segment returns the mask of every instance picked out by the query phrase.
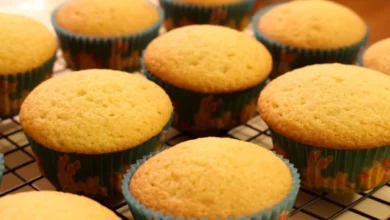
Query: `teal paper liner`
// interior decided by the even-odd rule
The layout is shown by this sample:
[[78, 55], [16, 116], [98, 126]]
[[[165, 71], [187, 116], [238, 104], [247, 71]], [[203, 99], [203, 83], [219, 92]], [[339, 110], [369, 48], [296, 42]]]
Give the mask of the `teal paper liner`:
[[58, 190], [86, 196], [94, 199], [104, 204], [109, 205], [116, 204], [122, 200], [121, 185], [122, 175], [125, 174], [130, 165], [142, 157], [151, 153], [161, 144], [163, 130], [170, 124], [170, 120], [161, 132], [140, 145], [122, 151], [102, 154], [90, 154], [66, 153], [53, 150], [44, 146], [37, 142], [25, 133], [33, 152], [39, 168], [41, 172]]
[[368, 190], [384, 184], [390, 181], [390, 146], [385, 146], [377, 148], [355, 150], [349, 149], [337, 149], [318, 147], [302, 144], [286, 137], [272, 130], [271, 131], [275, 151], [291, 161], [297, 167], [302, 179], [302, 186], [309, 189], [334, 193], [347, 193], [360, 192]]
[[250, 15], [252, 8], [254, 4], [254, 0], [243, 0], [239, 2], [235, 3], [217, 5], [209, 6], [197, 5], [185, 3], [173, 0], [159, 0], [161, 7], [164, 9], [166, 16], [164, 23], [165, 29], [170, 30], [179, 27], [195, 24], [210, 24], [226, 26], [240, 30], [244, 29], [250, 21]]
[[[127, 203], [130, 209], [134, 219], [141, 220], [157, 219], [172, 220], [187, 220], [181, 216], [174, 216], [170, 214], [165, 214], [155, 210], [146, 207], [138, 202], [134, 196], [130, 193], [129, 186], [131, 179], [137, 170], [145, 161], [159, 153], [160, 152], [155, 152], [139, 160], [134, 164], [131, 167], [124, 176], [122, 182], [122, 192]], [[296, 168], [286, 159], [282, 158], [280, 155], [276, 155], [281, 158], [286, 165], [288, 166], [293, 178], [293, 183], [292, 187], [290, 191], [285, 198], [275, 205], [267, 210], [260, 210], [259, 212], [251, 214], [250, 216], [241, 216], [237, 219], [242, 220], [249, 220], [253, 219], [260, 220], [269, 220], [278, 219], [278, 216], [283, 215], [287, 215], [292, 209], [296, 199], [300, 185], [300, 180], [299, 175]], [[189, 218], [189, 220], [196, 220], [196, 218]], [[205, 217], [201, 220], [206, 220], [209, 218]], [[233, 217], [229, 217], [225, 219], [234, 219]]]
[[256, 115], [257, 105], [257, 101], [260, 91], [266, 86], [266, 78], [263, 82], [256, 86], [242, 91], [224, 94], [207, 94], [195, 92], [177, 87], [171, 84], [165, 82], [155, 76], [147, 70], [142, 59], [141, 61], [143, 71], [147, 78], [162, 87], [170, 97], [174, 106], [175, 113], [172, 126], [178, 129], [192, 134], [196, 136], [204, 136], [217, 135], [245, 123]]
[[367, 26], [367, 33], [360, 42], [351, 46], [334, 49], [306, 49], [290, 46], [274, 40], [266, 36], [259, 30], [258, 25], [259, 19], [267, 12], [274, 7], [284, 3], [278, 3], [273, 5], [272, 5], [265, 8], [256, 13], [252, 18], [252, 26], [256, 39], [265, 45], [272, 55], [273, 59], [273, 70], [270, 76], [271, 80], [285, 73], [298, 68], [313, 64], [328, 63], [334, 63], [334, 62], [346, 64], [355, 64], [357, 60], [359, 53], [367, 43], [369, 36], [369, 30]]
[[0, 154], [0, 185], [2, 180], [2, 179], [5, 168], [4, 161], [4, 155], [2, 154]]
[[359, 54], [358, 56], [357, 65], [363, 67], [365, 67], [363, 63], [363, 59], [365, 51], [366, 50], [362, 50]]
[[22, 103], [29, 93], [38, 85], [45, 80], [52, 76], [53, 66], [56, 59], [55, 53], [54, 56], [40, 66], [29, 71], [22, 73], [13, 74], [5, 75], [0, 75], [0, 118], [7, 118], [12, 117], [18, 114]]
[[57, 7], [51, 14], [51, 22], [58, 37], [65, 61], [70, 68], [77, 70], [97, 68], [100, 69], [111, 69], [132, 72], [139, 70], [140, 66], [139, 59], [142, 52], [153, 39], [157, 37], [164, 18], [164, 13], [162, 9], [154, 4], [150, 3], [159, 12], [159, 20], [152, 26], [143, 31], [127, 35], [111, 37], [102, 37], [82, 35], [70, 32], [62, 28], [57, 24], [55, 16], [61, 6]]

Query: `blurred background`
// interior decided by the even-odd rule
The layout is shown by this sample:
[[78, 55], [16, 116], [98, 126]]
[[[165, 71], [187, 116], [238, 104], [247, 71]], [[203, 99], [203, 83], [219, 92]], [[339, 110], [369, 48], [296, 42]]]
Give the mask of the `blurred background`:
[[[343, 4], [352, 9], [365, 19], [371, 30], [369, 44], [384, 38], [390, 36], [390, 29], [388, 26], [390, 23], [390, 0], [333, 0], [336, 2]], [[50, 26], [49, 17], [51, 11], [55, 6], [64, 1], [65, 0], [0, 0], [0, 12], [8, 12], [24, 14], [40, 20], [47, 25]], [[287, 0], [257, 0], [254, 11], [274, 2], [281, 2]], [[157, 2], [159, 0], [150, 0], [153, 2]]]

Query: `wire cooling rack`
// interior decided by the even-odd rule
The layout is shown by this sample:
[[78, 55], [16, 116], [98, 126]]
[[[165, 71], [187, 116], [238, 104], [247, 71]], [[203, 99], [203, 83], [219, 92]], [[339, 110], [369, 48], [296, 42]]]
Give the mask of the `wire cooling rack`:
[[[370, 191], [349, 195], [335, 195], [324, 193], [320, 193], [301, 188], [290, 219], [297, 220], [326, 219], [357, 220], [366, 219], [377, 220], [390, 218], [390, 182], [385, 185]], [[0, 119], [0, 153], [4, 153], [5, 157], [5, 172], [0, 190], [0, 197], [19, 192], [37, 190], [55, 190], [45, 177], [40, 174], [31, 149], [24, 135], [19, 122], [19, 116], [7, 119]], [[263, 146], [271, 150], [272, 144], [270, 133], [266, 125], [258, 115], [247, 123], [234, 129], [223, 135], [229, 137], [255, 143]], [[167, 145], [172, 146], [183, 141], [194, 138], [187, 134], [181, 133], [172, 128], [168, 135], [168, 140]], [[131, 214], [124, 201], [109, 208], [116, 212], [122, 219], [131, 219]], [[65, 61], [63, 59], [60, 51], [54, 67], [54, 75], [70, 72], [66, 67]]]

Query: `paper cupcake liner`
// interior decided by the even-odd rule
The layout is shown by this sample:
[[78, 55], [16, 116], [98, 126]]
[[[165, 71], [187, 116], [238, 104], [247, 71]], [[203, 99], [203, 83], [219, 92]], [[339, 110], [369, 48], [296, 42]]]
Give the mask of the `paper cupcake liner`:
[[26, 134], [26, 136], [32, 149], [41, 172], [58, 190], [87, 196], [97, 200], [107, 205], [115, 204], [123, 199], [121, 191], [121, 185], [122, 175], [125, 174], [130, 165], [142, 157], [151, 153], [155, 149], [160, 147], [163, 130], [160, 133], [141, 144], [135, 147], [123, 151], [101, 154], [90, 154], [66, 153], [53, 150], [40, 144]]
[[272, 8], [280, 4], [276, 4], [267, 7], [255, 14], [252, 19], [252, 26], [257, 40], [265, 45], [272, 55], [273, 59], [273, 70], [270, 76], [271, 80], [285, 73], [295, 69], [309, 65], [323, 63], [335, 63], [333, 62], [348, 64], [355, 64], [359, 53], [366, 44], [369, 37], [369, 29], [361, 41], [351, 46], [334, 49], [306, 49], [290, 46], [274, 40], [266, 36], [259, 30], [258, 25], [259, 19]]
[[[131, 167], [124, 176], [122, 182], [122, 191], [125, 199], [130, 209], [134, 219], [140, 220], [159, 219], [170, 220], [174, 220], [178, 219], [185, 220], [186, 218], [179, 216], [174, 216], [170, 214], [164, 214], [160, 212], [146, 207], [138, 202], [136, 198], [130, 193], [129, 186], [131, 180], [133, 176], [137, 170], [144, 162], [158, 153], [159, 152], [155, 152], [139, 160], [134, 164]], [[286, 159], [282, 158], [281, 156], [277, 155], [282, 159], [284, 163], [288, 166], [293, 178], [293, 183], [292, 187], [290, 191], [285, 198], [275, 205], [266, 210], [261, 210], [248, 216], [241, 216], [237, 219], [243, 220], [258, 219], [256, 220], [286, 219], [291, 211], [296, 199], [300, 185], [300, 180], [299, 175], [296, 168]], [[236, 219], [232, 217], [229, 217], [225, 219]], [[206, 220], [209, 218], [205, 217], [201, 220]], [[192, 220], [196, 220], [196, 218], [188, 218]]]
[[169, 121], [163, 129], [161, 134], [160, 141], [160, 145], [156, 145], [156, 148], [155, 146], [154, 151], [159, 151], [167, 148], [168, 146], [165, 145], [167, 140], [167, 135], [171, 127], [172, 122], [174, 117], [174, 113], [173, 112], [169, 120]]
[[170, 30], [179, 27], [195, 24], [210, 24], [226, 26], [240, 30], [242, 30], [247, 26], [250, 21], [250, 14], [255, 0], [243, 0], [236, 3], [216, 5], [217, 6], [206, 6], [189, 4], [180, 2], [173, 0], [159, 0], [161, 7], [165, 10], [166, 17], [164, 21], [164, 25], [167, 30]]
[[52, 70], [56, 57], [55, 55], [51, 58], [40, 66], [31, 70], [27, 72], [7, 75], [0, 75], [0, 118], [6, 118], [14, 116], [18, 114], [22, 103], [29, 93], [39, 84], [52, 76]]
[[51, 16], [51, 21], [59, 40], [65, 61], [70, 68], [77, 70], [97, 68], [100, 69], [111, 69], [132, 72], [136, 71], [140, 69], [140, 64], [139, 60], [141, 53], [149, 43], [156, 37], [157, 37], [164, 18], [164, 13], [161, 8], [151, 3], [159, 12], [159, 20], [152, 26], [140, 32], [128, 35], [113, 37], [95, 37], [73, 33], [61, 28], [56, 21], [56, 14], [61, 6], [57, 7], [53, 12]]
[[2, 179], [5, 168], [4, 161], [4, 155], [2, 154], [0, 154], [0, 185], [2, 180]]
[[358, 56], [357, 65], [363, 67], [365, 67], [363, 63], [363, 58], [365, 51], [366, 50], [362, 50], [359, 54]]
[[172, 126], [178, 129], [192, 134], [196, 136], [205, 136], [216, 135], [220, 133], [225, 132], [241, 124], [245, 123], [256, 115], [257, 105], [257, 101], [260, 91], [266, 86], [266, 80], [256, 86], [243, 91], [225, 94], [207, 94], [194, 92], [174, 86], [161, 80], [148, 71], [141, 60], [144, 73], [148, 79], [154, 82], [162, 87], [170, 97], [174, 106], [175, 113]]
[[335, 193], [345, 193], [360, 192], [368, 190], [384, 184], [390, 181], [390, 146], [385, 146], [376, 148], [356, 150], [346, 149], [337, 149], [316, 147], [303, 144], [287, 138], [271, 130], [273, 140], [274, 150], [278, 153], [289, 159], [297, 167], [302, 179], [302, 186], [311, 189]]

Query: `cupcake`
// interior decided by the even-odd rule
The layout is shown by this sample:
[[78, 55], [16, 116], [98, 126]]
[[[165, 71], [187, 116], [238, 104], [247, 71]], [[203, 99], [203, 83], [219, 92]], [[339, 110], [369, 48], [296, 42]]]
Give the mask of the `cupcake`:
[[254, 0], [159, 0], [160, 4], [163, 8], [166, 16], [164, 21], [164, 25], [167, 30], [170, 30], [179, 27], [195, 24], [209, 24], [226, 26], [232, 28], [242, 30], [247, 26], [250, 20], [250, 15]]
[[390, 77], [377, 71], [356, 66], [339, 64], [317, 64], [294, 70], [272, 81], [262, 92], [259, 99], [259, 113], [271, 130], [275, 151], [291, 161], [298, 169], [301, 175], [303, 186], [312, 189], [333, 192], [359, 192], [371, 189], [386, 183], [390, 180], [390, 120], [388, 116], [390, 111]]
[[0, 154], [0, 185], [1, 183], [3, 174], [5, 169], [4, 162], [4, 155], [2, 154]]
[[355, 63], [360, 49], [366, 44], [368, 36], [368, 30], [363, 20], [353, 11], [337, 3], [330, 1], [292, 1], [287, 3], [277, 4], [266, 8], [258, 12], [252, 19], [253, 26], [256, 38], [266, 46], [272, 54], [274, 63], [273, 70], [269, 78], [273, 79], [284, 73], [294, 69], [308, 65], [320, 63], [331, 63], [335, 62], [349, 64]]
[[126, 200], [135, 219], [240, 219], [244, 220], [255, 219], [269, 220], [274, 219], [287, 219], [297, 195], [300, 182], [298, 173], [292, 164], [264, 148], [251, 143], [228, 138], [222, 138], [208, 137], [184, 142], [156, 155], [150, 155], [141, 160], [131, 168], [125, 176], [122, 185], [122, 189]]
[[78, 219], [110, 220], [119, 220], [120, 218], [113, 212], [97, 202], [82, 196], [53, 191], [31, 191], [29, 192], [24, 192], [5, 196], [0, 198], [0, 215], [2, 219], [16, 219], [20, 220], [43, 219], [55, 219], [59, 220]]
[[6, 118], [14, 116], [18, 114], [20, 109], [20, 105], [31, 90], [41, 82], [52, 76], [52, 68], [55, 60], [56, 48], [56, 39], [49, 29], [39, 22], [27, 17], [19, 15], [0, 13], [0, 94], [0, 118]]
[[264, 86], [272, 67], [272, 59], [265, 47], [254, 39], [240, 32], [226, 27], [207, 25], [192, 25], [171, 31], [153, 40], [145, 50], [142, 63], [144, 72], [147, 77], [163, 87], [171, 98], [174, 105], [175, 115], [173, 126], [180, 130], [189, 132], [197, 136], [214, 135], [232, 128], [247, 121], [256, 115], [256, 106], [258, 94]]
[[103, 68], [127, 71], [132, 71], [139, 70], [140, 66], [139, 59], [141, 52], [151, 40], [157, 36], [163, 20], [163, 13], [161, 9], [146, 0], [117, 0], [113, 1], [101, 0], [70, 0], [56, 9], [52, 14], [52, 23], [57, 34], [62, 48], [65, 60], [70, 68], [78, 70], [82, 69]]
[[386, 38], [374, 44], [367, 49], [363, 54], [360, 61], [360, 65], [364, 66], [365, 67], [379, 71], [384, 73], [390, 75], [390, 38]]
[[133, 162], [161, 146], [160, 140], [164, 132], [169, 125], [172, 112], [172, 105], [168, 96], [160, 87], [141, 76], [118, 71], [92, 69], [56, 77], [41, 84], [27, 97], [21, 108], [20, 121], [43, 175], [59, 190], [88, 196], [104, 203], [111, 204], [122, 198], [121, 194], [120, 183], [122, 176]]

